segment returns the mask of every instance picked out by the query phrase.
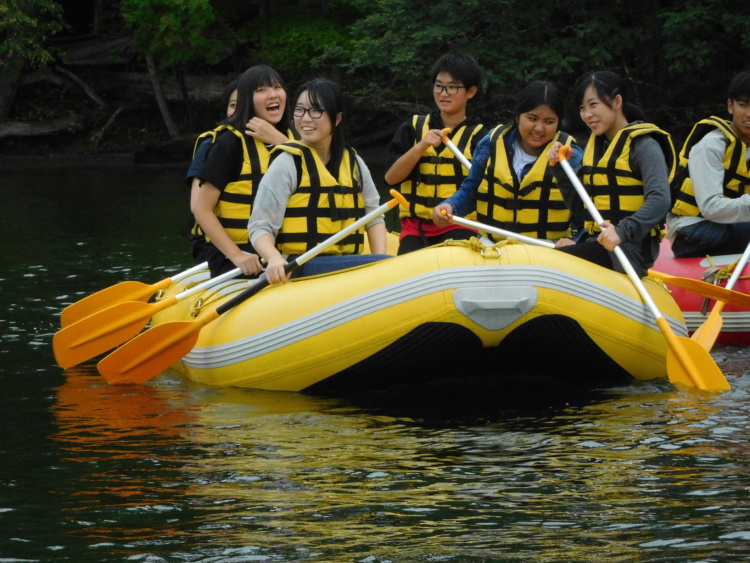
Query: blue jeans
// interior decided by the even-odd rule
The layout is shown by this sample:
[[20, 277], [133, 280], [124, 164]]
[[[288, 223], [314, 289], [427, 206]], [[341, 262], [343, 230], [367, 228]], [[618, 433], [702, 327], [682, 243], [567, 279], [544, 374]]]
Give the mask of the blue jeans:
[[672, 249], [675, 257], [681, 258], [688, 257], [700, 257], [708, 255], [737, 254], [742, 254], [750, 241], [750, 222], [746, 222], [730, 224], [722, 224], [704, 220], [699, 223], [682, 227], [677, 233], [672, 243]]
[[383, 254], [354, 254], [352, 255], [322, 255], [311, 259], [300, 267], [292, 274], [291, 278], [307, 277], [322, 274], [354, 267], [375, 262], [392, 257], [391, 255]]

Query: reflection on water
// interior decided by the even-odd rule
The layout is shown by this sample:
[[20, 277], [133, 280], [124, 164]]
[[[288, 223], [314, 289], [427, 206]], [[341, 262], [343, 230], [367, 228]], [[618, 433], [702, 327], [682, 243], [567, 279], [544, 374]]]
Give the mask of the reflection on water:
[[452, 388], [429, 396], [391, 392], [355, 398], [313, 397], [300, 394], [209, 388], [164, 375], [145, 386], [109, 387], [89, 363], [67, 372], [55, 367], [50, 345], [62, 306], [126, 278], [152, 283], [189, 266], [186, 244], [178, 235], [188, 205], [179, 167], [174, 169], [14, 175], [1, 187], [15, 221], [0, 221], [7, 249], [0, 284], [5, 303], [0, 314], [0, 368], [2, 376], [0, 454], [0, 561], [243, 561], [395, 562], [576, 561], [741, 561], [750, 548], [750, 435], [750, 375], [742, 376], [750, 363], [748, 349], [723, 349], [717, 354], [734, 390], [717, 396], [678, 391], [666, 382], [603, 390], [560, 390], [538, 385], [521, 393], [508, 385], [466, 394]]
[[143, 387], [106, 387], [91, 367], [68, 372], [53, 408], [57, 428], [52, 437], [61, 450], [60, 470], [68, 476], [54, 491], [67, 537], [102, 552], [206, 561], [225, 556], [264, 561], [592, 561], [604, 554], [616, 561], [638, 561], [644, 554], [674, 552], [689, 558], [745, 552], [750, 535], [748, 528], [748, 384], [740, 378], [730, 396], [718, 399], [677, 392], [665, 384], [609, 391], [600, 401], [528, 415], [508, 407], [494, 419], [476, 418], [466, 406], [456, 405], [462, 422], [440, 427], [426, 420], [391, 414], [388, 408], [365, 408], [344, 400], [283, 393], [199, 387], [165, 375]]

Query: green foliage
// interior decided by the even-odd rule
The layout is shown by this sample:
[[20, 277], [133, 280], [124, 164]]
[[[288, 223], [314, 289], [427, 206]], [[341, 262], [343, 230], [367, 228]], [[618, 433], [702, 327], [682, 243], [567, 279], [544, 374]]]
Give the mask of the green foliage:
[[278, 18], [256, 23], [252, 27], [250, 34], [257, 46], [255, 53], [258, 60], [262, 60], [277, 68], [296, 73], [307, 74], [318, 72], [329, 60], [334, 59], [348, 48], [351, 40], [342, 27], [329, 19], [318, 16], [310, 15], [304, 17]]
[[0, 5], [0, 68], [16, 73], [25, 68], [33, 69], [41, 67], [52, 61], [54, 57], [49, 48], [45, 47], [48, 39], [65, 28], [62, 7], [52, 0], [1, 0]]
[[[654, 121], [665, 127], [686, 127], [706, 113], [721, 113], [727, 85], [732, 76], [750, 64], [750, 4], [731, 0], [628, 0], [553, 2], [546, 0], [298, 0], [120, 0], [118, 10], [137, 50], [152, 55], [161, 65], [195, 72], [199, 67], [209, 68], [230, 58], [236, 72], [261, 61], [273, 65], [291, 82], [312, 74], [346, 72], [346, 90], [378, 108], [408, 107], [412, 104], [433, 105], [427, 76], [434, 61], [449, 50], [473, 54], [484, 68], [486, 95], [471, 103], [489, 123], [506, 119], [519, 89], [533, 78], [551, 79], [570, 89], [579, 76], [597, 68], [610, 68], [628, 78], [634, 98]], [[63, 29], [61, 7], [52, 0], [0, 0], [0, 70], [41, 67], [52, 59], [45, 46], [51, 36]], [[579, 125], [574, 100], [571, 104], [573, 122]], [[113, 11], [119, 2], [107, 2]]]
[[[299, 78], [325, 72], [328, 68], [341, 66], [347, 60], [351, 47], [351, 25], [362, 16], [352, 0], [297, 0], [281, 3], [268, 0], [255, 0], [235, 7], [235, 14], [239, 16], [238, 10], [254, 6], [255, 12], [251, 18], [245, 12], [245, 19], [250, 22], [237, 30], [236, 37], [251, 49], [253, 63], [262, 61]], [[226, 0], [215, 0], [220, 3]]]
[[218, 20], [210, 0], [121, 0], [121, 13], [123, 20], [132, 33], [131, 38], [136, 48], [143, 52], [151, 54], [165, 67], [184, 66], [192, 62], [216, 63], [225, 49], [221, 35], [223, 28], [218, 24]]
[[656, 2], [581, 0], [574, 2], [550, 2], [546, 0], [415, 0], [353, 0], [365, 15], [352, 26], [353, 45], [344, 64], [350, 74], [360, 77], [360, 93], [376, 94], [384, 99], [417, 101], [431, 104], [427, 74], [433, 61], [446, 52], [455, 50], [473, 54], [484, 68], [488, 91], [484, 111], [492, 121], [506, 115], [516, 91], [533, 78], [553, 79], [569, 89], [578, 77], [591, 70], [607, 67], [629, 78], [635, 101], [664, 122], [684, 120], [690, 106], [697, 105], [726, 89], [729, 78], [750, 62], [750, 6], [732, 0], [663, 0]]

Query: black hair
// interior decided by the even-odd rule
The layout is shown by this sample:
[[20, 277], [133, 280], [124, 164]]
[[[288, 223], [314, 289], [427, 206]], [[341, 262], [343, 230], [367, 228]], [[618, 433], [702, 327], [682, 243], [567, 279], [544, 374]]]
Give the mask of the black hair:
[[[237, 87], [238, 94], [237, 107], [233, 116], [225, 121], [239, 131], [244, 132], [245, 126], [250, 119], [255, 117], [254, 94], [261, 87], [281, 87], [285, 89], [284, 83], [279, 73], [267, 65], [258, 65], [249, 68], [239, 77]], [[291, 110], [288, 101], [284, 105], [283, 118], [275, 125], [276, 129], [286, 135], [290, 125]]]
[[221, 117], [222, 121], [227, 119], [226, 112], [228, 106], [231, 98], [232, 93], [237, 89], [238, 83], [238, 79], [235, 79], [228, 84], [223, 91], [221, 97], [221, 111], [222, 109]]
[[558, 116], [558, 129], [561, 125], [564, 117], [565, 107], [565, 98], [560, 88], [550, 81], [535, 80], [522, 89], [517, 98], [514, 110], [514, 115], [516, 120], [523, 114], [541, 105], [546, 105]]
[[728, 98], [734, 101], [750, 102], [750, 70], [746, 70], [734, 76], [729, 85], [728, 92]]
[[482, 71], [477, 61], [472, 56], [458, 53], [449, 53], [439, 58], [434, 64], [429, 75], [433, 84], [440, 73], [448, 73], [455, 79], [459, 81], [468, 89], [475, 86], [478, 94], [482, 92]]
[[342, 123], [336, 124], [337, 116], [344, 112], [344, 97], [342, 89], [337, 83], [325, 78], [316, 78], [305, 83], [298, 89], [294, 99], [295, 106], [301, 94], [307, 92], [311, 105], [324, 111], [330, 117], [332, 128], [331, 157], [326, 166], [334, 176], [338, 178], [338, 171], [347, 142], [342, 119]]
[[623, 114], [628, 122], [645, 120], [645, 115], [642, 109], [638, 106], [629, 102], [629, 95], [626, 83], [619, 75], [611, 71], [599, 70], [585, 75], [578, 80], [574, 89], [574, 99], [578, 105], [582, 102], [587, 88], [592, 87], [601, 101], [608, 107], [612, 108], [613, 99], [619, 94], [622, 98], [622, 102]]

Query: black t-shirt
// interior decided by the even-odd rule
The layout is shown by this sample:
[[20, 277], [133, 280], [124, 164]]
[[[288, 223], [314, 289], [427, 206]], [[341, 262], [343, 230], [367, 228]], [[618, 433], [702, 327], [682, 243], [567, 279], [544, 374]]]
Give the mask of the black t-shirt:
[[211, 184], [221, 191], [225, 189], [226, 185], [236, 180], [241, 173], [243, 161], [243, 152], [241, 140], [234, 134], [230, 132], [224, 132], [212, 145], [202, 170], [198, 176], [202, 183], [206, 182]]

